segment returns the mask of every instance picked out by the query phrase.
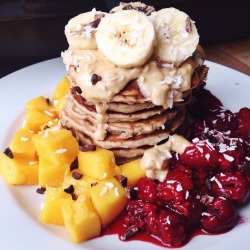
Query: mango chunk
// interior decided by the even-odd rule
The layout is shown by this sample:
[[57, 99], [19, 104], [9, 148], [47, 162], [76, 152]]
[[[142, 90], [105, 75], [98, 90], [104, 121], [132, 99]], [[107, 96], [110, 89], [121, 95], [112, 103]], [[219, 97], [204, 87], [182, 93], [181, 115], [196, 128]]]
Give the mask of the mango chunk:
[[145, 177], [146, 175], [145, 171], [140, 167], [140, 159], [136, 159], [138, 160], [135, 160], [125, 164], [119, 166], [120, 168], [120, 174], [126, 177], [127, 177], [127, 182], [128, 186], [133, 187], [136, 185], [140, 178]]
[[97, 148], [96, 151], [79, 152], [78, 156], [79, 168], [83, 174], [92, 178], [99, 180], [107, 179], [113, 177], [116, 173], [116, 169], [115, 158], [113, 152], [105, 149], [99, 148]]
[[93, 186], [90, 191], [91, 197], [91, 199], [93, 206], [99, 215], [101, 220], [101, 224], [103, 228], [107, 227], [108, 223], [109, 224], [121, 213], [125, 206], [127, 201], [126, 194], [124, 189], [118, 181], [114, 178], [109, 178], [111, 179], [103, 180], [98, 182], [97, 185]]
[[68, 78], [69, 77], [63, 77], [59, 84], [57, 86], [53, 94], [51, 99], [52, 99], [54, 106], [54, 107], [56, 111], [57, 117], [59, 117], [60, 112], [66, 100], [66, 98], [70, 88], [70, 82]]
[[101, 226], [100, 219], [97, 213], [92, 205], [90, 200], [83, 197], [79, 197], [75, 203], [69, 204], [65, 204], [63, 207], [63, 212], [64, 224], [67, 231], [69, 235], [73, 242], [78, 243], [88, 240], [100, 235], [101, 230]]
[[27, 158], [22, 157], [22, 155], [13, 152], [14, 157], [12, 159], [7, 156], [3, 153], [0, 154], [0, 173], [8, 184], [13, 185], [33, 185], [38, 183], [38, 162], [36, 161], [31, 161]]
[[64, 191], [62, 187], [57, 188], [53, 188], [47, 187], [46, 190], [45, 194], [46, 196], [43, 203], [41, 212], [39, 220], [44, 223], [56, 225], [60, 226], [64, 226], [64, 221], [62, 211], [62, 207], [67, 204], [71, 204], [75, 202], [72, 200], [72, 196]]
[[50, 106], [47, 102], [45, 97], [41, 96], [30, 100], [26, 105], [26, 116], [27, 114], [26, 121], [26, 126], [23, 128], [28, 129], [37, 132], [40, 130], [40, 126], [47, 123], [51, 120], [56, 117], [53, 106]]
[[37, 160], [38, 158], [35, 148], [31, 140], [34, 135], [35, 135], [34, 132], [23, 129], [19, 129], [16, 133], [14, 137], [11, 142], [10, 147], [12, 151], [18, 154], [20, 154], [25, 158], [33, 159], [33, 161]]
[[44, 133], [35, 135], [32, 140], [37, 151], [39, 158], [39, 185], [44, 186], [58, 187], [62, 184], [66, 170], [77, 156], [79, 149], [78, 143], [69, 130], [63, 129], [51, 129], [45, 129]]
[[68, 186], [73, 185], [74, 187], [74, 193], [76, 197], [85, 193], [85, 196], [89, 198], [90, 200], [90, 194], [91, 184], [97, 182], [97, 180], [87, 176], [84, 176], [80, 170], [78, 169], [76, 169], [72, 171], [71, 172], [69, 168], [66, 171], [66, 172], [63, 183], [62, 182], [62, 187], [65, 188], [70, 187]]

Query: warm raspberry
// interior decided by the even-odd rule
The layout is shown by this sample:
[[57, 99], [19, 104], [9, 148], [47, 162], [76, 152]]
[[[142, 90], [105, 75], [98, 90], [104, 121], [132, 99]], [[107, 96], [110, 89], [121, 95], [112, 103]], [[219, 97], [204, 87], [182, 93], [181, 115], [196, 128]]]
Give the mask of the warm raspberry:
[[237, 221], [237, 213], [234, 206], [231, 201], [224, 197], [215, 197], [213, 201], [207, 207], [207, 211], [202, 213], [202, 221], [201, 219], [202, 228], [208, 232], [216, 233], [223, 232], [227, 231], [231, 229], [236, 225]]
[[180, 184], [181, 182], [182, 187], [187, 190], [191, 190], [193, 188], [192, 175], [192, 171], [186, 167], [182, 165], [177, 168], [176, 168], [173, 170], [168, 172], [166, 179], [169, 180], [174, 180], [179, 182]]
[[248, 108], [242, 108], [236, 115], [237, 120], [239, 124], [239, 126], [238, 128], [240, 133], [245, 136], [250, 136], [250, 109]]
[[165, 210], [161, 210], [158, 217], [158, 228], [159, 236], [164, 244], [171, 247], [178, 247], [182, 245], [185, 241], [187, 238], [187, 225], [186, 221], [184, 217], [176, 213], [169, 211]]
[[250, 191], [249, 183], [246, 177], [240, 172], [231, 173], [223, 172], [225, 173], [220, 173], [211, 178], [210, 181], [212, 182], [211, 189], [212, 193], [216, 196], [222, 195], [230, 198], [236, 203], [234, 204], [240, 205], [244, 203], [249, 199]]
[[169, 202], [171, 201], [178, 202], [184, 200], [186, 196], [186, 191], [188, 191], [184, 189], [180, 182], [173, 180], [166, 180], [163, 182], [158, 184], [157, 187], [158, 195], [159, 199], [165, 202]]
[[216, 167], [218, 163], [218, 153], [212, 145], [206, 141], [200, 141], [197, 143], [195, 143], [190, 146], [187, 147], [184, 152], [180, 157], [180, 158], [183, 162], [184, 163], [191, 168], [195, 169], [208, 171]]
[[240, 164], [238, 166], [238, 170], [242, 172], [243, 174], [248, 180], [250, 183], [250, 157], [246, 157], [246, 158], [242, 160]]
[[148, 178], [144, 177], [146, 178], [141, 178], [137, 184], [138, 191], [137, 192], [137, 198], [142, 200], [146, 202], [152, 202], [152, 203], [156, 201], [157, 197], [157, 185], [152, 179]]
[[218, 110], [214, 110], [205, 120], [207, 125], [210, 129], [214, 129], [223, 132], [221, 131], [235, 130], [237, 126], [237, 121], [235, 116], [231, 111], [224, 109], [216, 109]]
[[190, 136], [192, 138], [200, 138], [198, 139], [202, 140], [206, 138], [205, 135], [208, 132], [209, 128], [207, 127], [205, 122], [200, 120], [197, 120], [193, 122], [191, 127]]

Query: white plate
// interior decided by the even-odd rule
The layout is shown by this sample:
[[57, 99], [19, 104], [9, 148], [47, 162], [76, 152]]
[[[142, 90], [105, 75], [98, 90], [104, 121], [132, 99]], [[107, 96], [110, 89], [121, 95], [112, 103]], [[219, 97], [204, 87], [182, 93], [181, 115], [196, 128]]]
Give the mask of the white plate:
[[[85, 250], [115, 250], [119, 249], [130, 250], [138, 249], [149, 250], [165, 249], [151, 244], [138, 241], [133, 241], [126, 243], [119, 241], [117, 236], [107, 236], [99, 238], [80, 244], [73, 244], [69, 239], [64, 229], [53, 226], [40, 224], [38, 220], [41, 203], [44, 196], [36, 194], [36, 187], [11, 187], [7, 185], [0, 178], [0, 241], [1, 249], [8, 250], [15, 250], [19, 249], [32, 250], [51, 250], [49, 249], [72, 250], [78, 249]], [[24, 111], [25, 103], [32, 98], [42, 95], [49, 97], [62, 77], [67, 74], [60, 58], [57, 58], [33, 65], [18, 71], [5, 77], [0, 80], [0, 150], [3, 151], [9, 144], [17, 129], [21, 127], [24, 116]], [[210, 68], [209, 75], [207, 82], [207, 88], [220, 98], [225, 107], [229, 108], [234, 112], [238, 110], [242, 107], [250, 107], [250, 78], [246, 75], [220, 65], [208, 61], [207, 64]], [[249, 249], [250, 221], [250, 204], [239, 211], [245, 223], [238, 224], [232, 231], [225, 234], [214, 236], [199, 236], [192, 239], [183, 249], [195, 250], [198, 249], [216, 250], [218, 249], [222, 250]]]

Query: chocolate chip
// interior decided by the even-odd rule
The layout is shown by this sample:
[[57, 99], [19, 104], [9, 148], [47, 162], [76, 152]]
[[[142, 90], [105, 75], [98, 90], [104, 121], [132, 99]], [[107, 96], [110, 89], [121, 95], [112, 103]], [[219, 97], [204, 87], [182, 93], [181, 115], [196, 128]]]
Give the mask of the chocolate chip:
[[47, 125], [45, 125], [43, 129], [45, 130], [51, 128]]
[[81, 88], [79, 86], [75, 86], [73, 87], [75, 91], [79, 94], [83, 93], [82, 92]]
[[36, 191], [38, 194], [44, 194], [46, 190], [46, 188], [44, 187], [39, 187], [41, 188], [37, 188]]
[[162, 63], [163, 63], [160, 57], [156, 57], [154, 61], [155, 61], [157, 67], [162, 67]]
[[119, 175], [119, 181], [120, 183], [124, 188], [127, 187], [127, 177], [123, 176], [124, 175]]
[[189, 34], [192, 30], [191, 21], [190, 17], [187, 17], [186, 22], [186, 30]]
[[218, 143], [218, 139], [214, 136], [209, 134], [207, 134], [205, 135], [209, 142], [212, 143]]
[[14, 156], [10, 148], [9, 147], [5, 149], [3, 153], [7, 156], [12, 159], [14, 158]]
[[74, 187], [75, 186], [71, 185], [69, 187], [64, 189], [64, 193], [65, 192], [69, 194], [75, 193], [74, 192]]
[[81, 179], [83, 175], [83, 174], [77, 172], [73, 172], [72, 175], [73, 178], [77, 180]]
[[120, 240], [124, 241], [132, 237], [133, 236], [137, 233], [138, 233], [139, 230], [137, 226], [135, 225], [130, 226], [127, 230], [126, 228], [125, 232], [120, 236]]
[[93, 74], [91, 78], [91, 81], [94, 86], [98, 81], [100, 81], [102, 79], [101, 76], [97, 75], [98, 74]]
[[48, 98], [46, 98], [46, 101], [48, 105], [51, 105], [50, 99]]
[[133, 9], [132, 5], [128, 4], [126, 5], [121, 9], [124, 10], [129, 10]]
[[77, 198], [75, 194], [73, 193], [70, 195], [72, 196], [72, 200], [76, 200]]
[[97, 28], [101, 20], [101, 18], [105, 16], [104, 14], [95, 14], [95, 20], [89, 23], [89, 25], [93, 28]]
[[93, 182], [95, 183], [91, 183], [91, 187], [95, 186], [99, 183], [97, 182]]
[[70, 167], [70, 171], [74, 171], [73, 170], [78, 168], [78, 158], [77, 158], [71, 163]]
[[81, 152], [94, 151], [96, 150], [96, 146], [94, 145], [81, 145], [80, 144], [79, 149]]

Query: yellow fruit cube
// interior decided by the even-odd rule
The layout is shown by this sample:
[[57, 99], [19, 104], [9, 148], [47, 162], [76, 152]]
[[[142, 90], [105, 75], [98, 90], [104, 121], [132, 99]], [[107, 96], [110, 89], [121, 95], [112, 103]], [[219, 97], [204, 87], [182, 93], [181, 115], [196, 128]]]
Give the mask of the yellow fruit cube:
[[14, 153], [21, 154], [23, 158], [24, 157], [28, 158], [34, 161], [38, 159], [37, 154], [33, 144], [31, 140], [34, 135], [35, 135], [34, 132], [23, 129], [19, 129], [16, 133], [14, 137], [11, 142], [10, 147]]
[[27, 113], [26, 124], [25, 129], [29, 129], [34, 131], [37, 132], [40, 130], [40, 126], [47, 123], [54, 118], [55, 118], [55, 114], [53, 106], [49, 105], [47, 102], [45, 97], [41, 96], [40, 96], [29, 101], [26, 105], [26, 115]]
[[92, 204], [99, 215], [101, 220], [102, 227], [104, 228], [106, 227], [121, 213], [125, 206], [127, 201], [126, 194], [124, 189], [118, 181], [114, 178], [110, 178], [110, 179], [99, 181], [97, 185], [93, 186], [92, 187], [90, 191]]
[[70, 88], [70, 82], [68, 78], [69, 77], [63, 77], [62, 79], [56, 88], [53, 94], [51, 99], [52, 99], [54, 106], [55, 110], [56, 108], [57, 116], [59, 117], [60, 112], [66, 100], [66, 98]]
[[13, 159], [7, 156], [3, 153], [0, 154], [0, 173], [8, 184], [15, 185], [30, 185], [37, 184], [38, 182], [38, 162], [36, 161], [31, 161], [27, 158], [23, 158], [21, 154], [17, 154], [13, 152]]
[[57, 188], [53, 188], [47, 187], [46, 190], [45, 194], [46, 196], [43, 203], [41, 211], [39, 220], [44, 223], [56, 225], [60, 226], [64, 226], [64, 223], [62, 211], [62, 207], [67, 204], [73, 204], [74, 202], [71, 195], [65, 192], [62, 187]]
[[32, 141], [39, 156], [46, 159], [50, 162], [55, 165], [66, 164], [70, 164], [76, 157], [79, 150], [79, 147], [77, 142], [70, 131], [65, 129], [55, 129], [45, 129], [44, 133], [35, 135], [32, 139]]
[[68, 186], [73, 185], [74, 187], [74, 193], [76, 197], [77, 197], [82, 194], [85, 193], [86, 197], [90, 198], [90, 192], [91, 184], [97, 182], [97, 180], [87, 176], [84, 176], [79, 169], [76, 169], [72, 171], [71, 172], [69, 168], [66, 171], [66, 172], [63, 183], [62, 182], [62, 187], [65, 188], [70, 187]]
[[39, 160], [39, 166], [38, 175], [39, 185], [45, 187], [45, 186], [54, 187], [58, 187], [62, 185], [66, 171], [69, 166], [67, 163], [63, 164], [62, 163], [58, 164], [53, 163], [43, 157], [40, 157]]
[[69, 204], [65, 204], [63, 207], [63, 212], [64, 224], [67, 231], [69, 235], [73, 242], [78, 243], [88, 240], [95, 237], [99, 236], [101, 231], [101, 226], [100, 219], [98, 215], [92, 205], [90, 200], [85, 198], [79, 197], [75, 203]]
[[115, 158], [113, 152], [105, 149], [99, 148], [97, 148], [96, 151], [79, 152], [78, 156], [79, 168], [84, 175], [91, 177], [95, 179], [100, 180], [107, 179], [113, 177], [116, 173], [116, 169]]
[[127, 182], [128, 186], [133, 187], [136, 185], [140, 178], [145, 177], [146, 175], [145, 171], [140, 167], [140, 159], [135, 160], [128, 163], [124, 164], [120, 166], [120, 174], [126, 177], [127, 177]]

